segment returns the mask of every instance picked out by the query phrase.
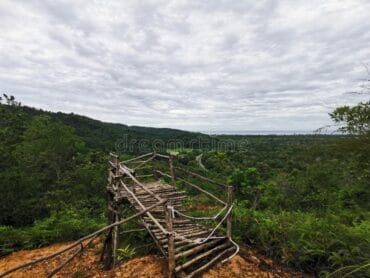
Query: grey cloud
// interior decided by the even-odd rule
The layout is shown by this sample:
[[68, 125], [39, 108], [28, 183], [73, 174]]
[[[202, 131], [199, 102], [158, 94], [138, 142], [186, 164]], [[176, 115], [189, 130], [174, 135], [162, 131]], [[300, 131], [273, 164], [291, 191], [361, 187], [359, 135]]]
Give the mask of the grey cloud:
[[102, 1], [94, 2], [81, 0], [47, 1], [15, 1], [5, 0], [0, 2], [0, 79], [1, 89], [13, 94], [23, 103], [47, 109], [78, 113], [104, 120], [136, 125], [170, 127], [204, 131], [273, 129], [280, 130], [313, 130], [330, 122], [327, 113], [339, 105], [355, 103], [368, 98], [369, 94], [350, 94], [347, 92], [360, 91], [367, 73], [362, 64], [370, 62], [370, 23], [367, 18], [370, 5], [367, 1], [352, 1], [342, 5], [333, 1], [324, 3], [320, 1], [257, 1], [253, 2], [224, 0], [216, 1]]

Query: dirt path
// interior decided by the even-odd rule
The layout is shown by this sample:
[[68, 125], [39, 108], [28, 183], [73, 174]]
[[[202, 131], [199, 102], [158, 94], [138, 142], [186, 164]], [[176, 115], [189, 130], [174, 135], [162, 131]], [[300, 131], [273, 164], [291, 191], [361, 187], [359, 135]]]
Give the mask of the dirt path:
[[209, 172], [208, 171], [202, 162], [202, 160], [203, 154], [199, 154], [201, 155], [196, 156], [196, 160], [200, 168], [202, 168], [205, 172]]
[[[155, 255], [151, 255], [135, 258], [129, 261], [122, 263], [115, 268], [109, 271], [103, 271], [99, 262], [99, 254], [102, 247], [98, 239], [96, 245], [75, 259], [54, 277], [72, 277], [76, 278], [99, 277], [107, 277], [105, 278], [118, 277], [128, 278], [135, 277], [153, 277], [157, 278], [166, 277], [167, 273], [166, 266], [166, 261]], [[273, 265], [272, 261], [264, 258], [255, 254], [251, 250], [245, 249], [237, 256], [236, 256], [228, 262], [223, 264], [220, 263], [201, 276], [204, 278], [246, 277], [305, 277], [301, 274], [286, 271]], [[15, 266], [46, 255], [56, 252], [70, 243], [58, 243], [50, 246], [38, 249], [21, 251], [15, 252], [8, 256], [0, 259], [0, 273]], [[22, 278], [37, 277], [46, 277], [48, 271], [54, 268], [68, 258], [68, 253], [58, 258], [26, 268], [6, 277], [18, 277]]]

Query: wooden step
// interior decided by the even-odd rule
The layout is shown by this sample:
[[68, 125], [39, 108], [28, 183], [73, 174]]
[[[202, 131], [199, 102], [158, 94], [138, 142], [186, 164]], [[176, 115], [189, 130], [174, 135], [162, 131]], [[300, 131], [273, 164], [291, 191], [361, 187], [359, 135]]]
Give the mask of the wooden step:
[[[176, 192], [174, 193], [180, 192], [174, 188], [156, 189], [146, 188], [148, 189], [152, 192], [158, 195], [162, 195], [164, 196]], [[139, 198], [142, 195], [148, 195], [148, 191], [147, 193], [145, 190], [138, 188], [136, 188], [136, 194]]]
[[[190, 224], [188, 223], [192, 224], [190, 220], [184, 219], [173, 219], [173, 224]], [[159, 223], [166, 223], [165, 219], [157, 219]], [[148, 217], [143, 217], [145, 221], [152, 222], [152, 220]]]
[[230, 246], [230, 242], [228, 240], [226, 243], [219, 245], [214, 248], [203, 253], [195, 257], [181, 265], [180, 265], [175, 268], [175, 272], [178, 272], [185, 269], [203, 259], [210, 255], [214, 254], [219, 251], [223, 250], [229, 246]]
[[[195, 243], [191, 243], [184, 241], [176, 241], [175, 243], [174, 241], [174, 246], [177, 247], [182, 247], [186, 245], [188, 245], [188, 248], [190, 248], [196, 245]], [[166, 244], [162, 245], [163, 249], [167, 250], [168, 248], [167, 242]]]
[[233, 246], [223, 251], [209, 261], [207, 263], [196, 269], [194, 271], [187, 275], [187, 277], [191, 278], [196, 276], [202, 272], [206, 270], [212, 265], [215, 263], [224, 256], [228, 253], [230, 252], [230, 253], [235, 250], [235, 247]]
[[[173, 230], [176, 232], [183, 232], [191, 230], [197, 228], [201, 229], [204, 228], [198, 225], [194, 225], [193, 223], [188, 223], [186, 224], [181, 223], [173, 225]], [[162, 233], [162, 231], [158, 228], [156, 226], [152, 226], [151, 229], [152, 232], [155, 233]]]
[[[165, 195], [159, 194], [157, 195], [163, 199], [178, 200], [182, 200], [187, 198], [187, 195], [181, 193], [175, 192], [172, 194]], [[141, 201], [148, 201], [153, 200], [153, 196], [152, 196], [149, 194], [145, 195], [139, 195], [138, 198]], [[133, 198], [129, 196], [128, 198], [131, 200]]]
[[[157, 200], [149, 199], [151, 200], [140, 200], [141, 203], [144, 204], [152, 205], [157, 203]], [[177, 200], [171, 200], [171, 204], [176, 206], [177, 205], [183, 204], [183, 200], [179, 199], [175, 199]], [[130, 199], [130, 203], [136, 203], [136, 202], [132, 200], [132, 202]], [[164, 207], [164, 205], [160, 205], [163, 207]]]
[[[172, 205], [178, 204], [182, 204], [184, 199], [187, 197], [180, 196], [178, 197], [168, 198]], [[151, 205], [157, 203], [155, 202], [159, 202], [156, 199], [152, 198], [148, 198], [146, 199], [139, 199], [140, 203], [145, 204], [149, 204]], [[134, 204], [138, 203], [132, 198], [127, 198], [130, 203]], [[161, 207], [164, 207], [164, 205], [161, 205]]]
[[197, 231], [204, 230], [204, 227], [202, 227], [194, 225], [189, 225], [187, 226], [178, 226], [174, 227], [173, 231], [180, 234], [183, 233], [185, 233], [193, 231]]
[[[188, 235], [189, 234], [200, 232], [206, 231], [205, 230], [198, 227], [194, 227], [188, 226], [192, 229], [182, 230], [180, 234], [184, 236]], [[163, 232], [159, 231], [160, 232], [153, 232], [156, 237], [160, 240], [161, 239], [166, 238], [166, 236]]]

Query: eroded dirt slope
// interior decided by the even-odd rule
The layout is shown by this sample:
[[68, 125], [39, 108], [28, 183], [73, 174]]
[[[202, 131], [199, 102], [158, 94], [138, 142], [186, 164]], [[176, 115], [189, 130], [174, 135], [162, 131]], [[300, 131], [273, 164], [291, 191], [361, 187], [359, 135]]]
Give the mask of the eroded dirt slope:
[[[99, 262], [99, 251], [101, 247], [97, 239], [96, 245], [77, 257], [60, 271], [55, 277], [73, 277], [77, 278], [92, 277], [155, 277], [157, 278], [166, 277], [166, 262], [158, 256], [152, 255], [138, 257], [122, 263], [115, 268], [109, 271], [103, 271]], [[240, 253], [228, 262], [223, 264], [220, 263], [202, 275], [203, 278], [244, 277], [305, 277], [302, 274], [284, 270], [274, 265], [272, 261], [258, 255], [251, 250], [244, 248]], [[67, 246], [70, 243], [60, 243], [38, 249], [21, 251], [15, 252], [8, 256], [0, 259], [0, 273], [21, 264], [37, 258], [51, 254]], [[46, 277], [49, 272], [68, 258], [76, 249], [68, 253], [54, 259], [31, 266], [16, 272], [8, 276], [25, 278], [34, 277]]]

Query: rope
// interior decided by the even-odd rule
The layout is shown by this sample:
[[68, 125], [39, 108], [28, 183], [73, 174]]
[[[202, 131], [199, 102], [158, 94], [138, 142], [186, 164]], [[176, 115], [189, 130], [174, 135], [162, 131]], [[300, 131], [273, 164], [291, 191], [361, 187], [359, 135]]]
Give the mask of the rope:
[[195, 217], [188, 215], [185, 214], [177, 210], [172, 207], [168, 207], [171, 209], [177, 214], [186, 218], [197, 220], [214, 220], [218, 218], [221, 214], [227, 207], [227, 205], [225, 205], [216, 215], [209, 217]]
[[[226, 214], [225, 215], [218, 223], [215, 227], [210, 233], [207, 237], [200, 238], [194, 239], [196, 240], [189, 239], [175, 232], [173, 232], [175, 238], [180, 239], [186, 242], [190, 243], [201, 244], [209, 240], [210, 239], [217, 239], [226, 238], [224, 237], [217, 237], [213, 236], [213, 235], [220, 226], [226, 219], [231, 212], [233, 207], [234, 206], [230, 206]], [[174, 210], [173, 207], [172, 210]]]
[[229, 239], [232, 244], [236, 247], [236, 251], [230, 256], [227, 258], [223, 260], [222, 259], [222, 263], [224, 263], [231, 259], [232, 258], [236, 255], [237, 255], [240, 249], [239, 245], [234, 242], [231, 237]]

